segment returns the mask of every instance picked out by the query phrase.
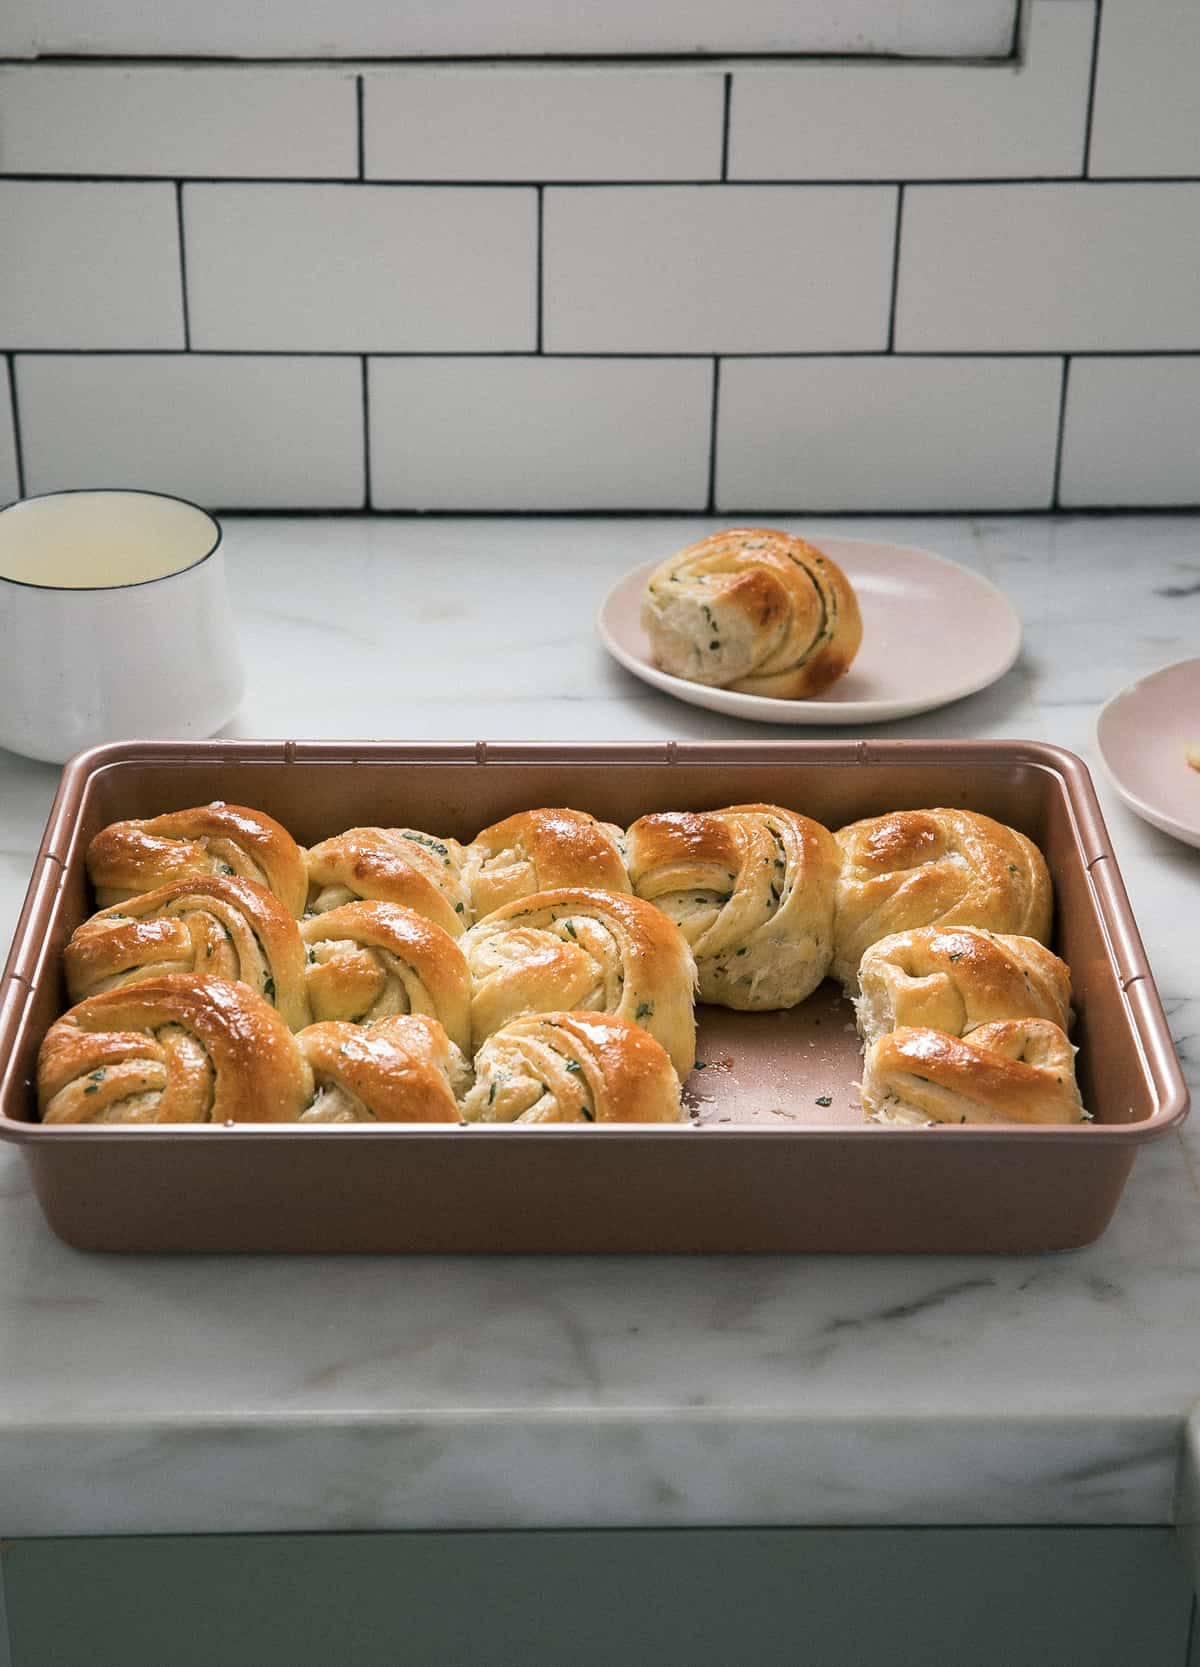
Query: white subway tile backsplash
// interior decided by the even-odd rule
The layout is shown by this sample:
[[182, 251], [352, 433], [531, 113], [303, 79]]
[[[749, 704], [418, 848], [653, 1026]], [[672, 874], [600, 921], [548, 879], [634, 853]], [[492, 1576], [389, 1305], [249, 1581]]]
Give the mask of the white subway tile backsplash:
[[1025, 60], [1019, 67], [970, 64], [823, 63], [808, 61], [781, 68], [736, 70], [733, 78], [729, 167], [731, 179], [900, 179], [1078, 174], [1082, 170], [1094, 17], [1094, 0], [1034, 0]]
[[713, 367], [709, 361], [664, 359], [476, 358], [372, 359], [370, 366], [371, 454], [374, 505], [378, 508], [508, 510], [703, 508], [707, 500]]
[[1100, 35], [1089, 172], [1096, 175], [1183, 175], [1200, 173], [1200, 9], [1195, 0], [1105, 0]]
[[548, 350], [567, 352], [757, 352], [880, 348], [886, 345], [897, 193], [893, 187], [681, 186], [677, 187], [546, 189], [544, 237], [545, 341]]
[[1200, 356], [1077, 358], [1070, 363], [1059, 498], [1066, 507], [1200, 505]]
[[305, 177], [354, 176], [357, 172], [357, 125], [355, 75], [345, 70], [131, 66], [29, 65], [0, 70], [0, 168], [13, 173]]
[[716, 72], [592, 70], [546, 67], [524, 70], [480, 67], [457, 69], [406, 68], [369, 74], [364, 81], [365, 149], [367, 177], [426, 180], [635, 180], [718, 179], [721, 170], [724, 77]]
[[721, 364], [717, 453], [716, 499], [719, 510], [898, 510], [1047, 508], [1051, 503], [1061, 375], [1059, 359], [868, 357], [728, 360]]
[[15, 434], [12, 418], [12, 401], [8, 362], [0, 358], [0, 506], [7, 504], [19, 496], [19, 482]]
[[167, 183], [146, 185], [4, 181], [0, 183], [0, 346], [79, 349], [176, 348], [184, 345], [175, 189]]
[[904, 195], [895, 342], [897, 350], [1061, 350], [1180, 349], [1200, 346], [1200, 182], [1141, 185], [1083, 183], [964, 186], [911, 186]]
[[33, 493], [68, 487], [127, 485], [175, 493], [215, 508], [355, 508], [363, 504], [364, 465], [360, 360], [348, 358], [241, 357], [145, 354], [141, 355], [21, 355], [17, 362], [27, 492]]
[[537, 206], [532, 188], [281, 185], [189, 185], [183, 190], [192, 346], [209, 349], [354, 351], [527, 350], [536, 345]]

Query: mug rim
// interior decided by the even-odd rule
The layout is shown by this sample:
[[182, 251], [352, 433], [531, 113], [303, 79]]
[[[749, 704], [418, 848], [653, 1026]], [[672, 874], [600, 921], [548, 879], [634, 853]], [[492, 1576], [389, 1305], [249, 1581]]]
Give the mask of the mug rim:
[[0, 574], [0, 584], [40, 590], [62, 595], [73, 594], [105, 593], [159, 584], [192, 572], [209, 560], [220, 548], [223, 538], [223, 526], [213, 512], [180, 495], [143, 488], [119, 486], [71, 488], [21, 496], [0, 507], [0, 517], [23, 504], [67, 496], [117, 494], [149, 497], [176, 502], [196, 511], [210, 522], [215, 534], [214, 541], [206, 551], [195, 560], [172, 572], [145, 579], [109, 585], [63, 586], [41, 584]]

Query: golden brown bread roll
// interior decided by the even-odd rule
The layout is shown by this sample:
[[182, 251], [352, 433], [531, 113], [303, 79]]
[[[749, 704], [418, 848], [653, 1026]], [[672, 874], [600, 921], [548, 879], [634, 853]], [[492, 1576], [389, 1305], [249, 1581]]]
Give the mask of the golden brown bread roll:
[[862, 629], [857, 599], [849, 580], [833, 560], [802, 540], [772, 529], [735, 529], [715, 534], [662, 561], [649, 579], [643, 601], [642, 624], [650, 640], [656, 663], [669, 673], [699, 683], [775, 698], [804, 699], [819, 694], [845, 673], [860, 648]]
[[470, 888], [477, 919], [515, 900], [536, 893], [569, 886], [598, 888], [609, 892], [629, 892], [630, 887], [621, 849], [622, 829], [575, 810], [542, 808], [512, 815], [482, 830], [465, 849], [464, 875]]
[[843, 860], [838, 884], [833, 972], [850, 995], [857, 994], [859, 965], [866, 948], [884, 937], [919, 926], [976, 926], [997, 933], [1030, 936], [1046, 943], [1051, 928], [1052, 888], [1045, 861], [1037, 847], [1021, 833], [983, 815], [958, 809], [939, 809], [903, 810], [855, 822], [836, 833]]
[[295, 1038], [317, 1086], [313, 1104], [302, 1114], [302, 1123], [409, 1122], [461, 1121], [457, 1096], [464, 1092], [471, 1075], [460, 1050], [450, 1041], [440, 1023], [426, 1015], [394, 1015], [367, 1026], [338, 1022], [315, 1023]]
[[819, 985], [828, 970], [833, 944], [834, 888], [839, 862], [837, 845], [828, 829], [798, 813], [773, 805], [747, 804], [712, 812], [666, 812], [647, 815], [633, 824], [626, 835], [629, 867], [636, 894], [654, 903], [679, 925], [696, 956], [701, 1001], [739, 1010], [779, 1009], [797, 1005]]
[[680, 1084], [664, 1049], [645, 1030], [613, 1015], [566, 1011], [531, 1015], [515, 1020], [488, 1039], [476, 1058], [476, 1083], [464, 1099], [463, 1110], [468, 1121], [509, 1123], [569, 1122], [573, 1123], [674, 1122], [681, 1120]]
[[394, 1015], [423, 1014], [437, 1019], [457, 1047], [469, 1049], [471, 982], [466, 961], [458, 943], [444, 929], [410, 910], [391, 903], [358, 901], [311, 916], [301, 923], [300, 932], [308, 957], [306, 986], [314, 1020], [370, 1022]]
[[405, 828], [354, 827], [307, 850], [309, 910], [318, 913], [360, 899], [388, 902], [409, 908], [458, 937], [470, 921], [470, 896], [462, 874], [464, 852], [459, 842]]
[[1017, 1019], [983, 1025], [962, 1040], [928, 1028], [902, 1028], [883, 1035], [867, 1050], [862, 1087], [863, 1109], [880, 1121], [927, 1123], [1074, 1123], [1086, 1120], [1074, 1074], [1074, 1048], [1058, 1025], [1043, 1019]]
[[696, 974], [692, 953], [677, 926], [658, 909], [636, 897], [586, 888], [562, 888], [519, 899], [493, 912], [469, 930], [461, 942], [474, 985], [471, 1015], [474, 1047], [518, 1016], [534, 1012], [570, 1009], [612, 1013], [647, 1030], [665, 1048], [681, 1078], [689, 1075], [695, 1060], [694, 1002]]
[[269, 889], [295, 918], [303, 914], [307, 884], [303, 855], [289, 833], [269, 815], [246, 807], [218, 801], [144, 820], [128, 820], [110, 824], [95, 836], [88, 847], [87, 868], [99, 905], [103, 908], [181, 879], [223, 874], [251, 880]]
[[200, 974], [171, 974], [106, 991], [80, 1002], [48, 1029], [38, 1061], [38, 1101], [45, 1123], [128, 1123], [145, 1124], [295, 1121], [312, 1099], [312, 1078], [292, 1035], [275, 1009], [246, 985]]
[[77, 929], [63, 955], [68, 994], [73, 1003], [103, 991], [169, 973], [202, 973], [247, 984], [273, 1004], [292, 1030], [310, 1021], [304, 985], [305, 955], [298, 925], [277, 897], [252, 881], [216, 875], [182, 880], [133, 897], [90, 918]]
[[1068, 966], [1033, 937], [994, 934], [975, 928], [942, 929], [926, 927], [890, 935], [869, 947], [858, 969], [861, 993], [856, 1002], [859, 1031], [867, 1046], [889, 1030], [923, 1026], [961, 1037], [988, 1023], [1021, 1018], [1048, 1019], [1067, 1032], [1071, 1022], [1071, 982]]

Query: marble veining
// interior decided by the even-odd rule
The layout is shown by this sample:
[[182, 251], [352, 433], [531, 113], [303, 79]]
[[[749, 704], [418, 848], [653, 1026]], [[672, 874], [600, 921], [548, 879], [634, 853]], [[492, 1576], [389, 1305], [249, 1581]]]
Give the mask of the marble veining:
[[[1200, 1396], [1200, 1119], [1142, 1152], [1112, 1227], [1096, 1246], [1068, 1255], [1021, 1258], [118, 1258], [76, 1254], [48, 1233], [14, 1150], [0, 1151], [0, 1532], [8, 1534], [586, 1524], [1167, 1522], [1188, 1409]], [[681, 705], [635, 681], [604, 656], [590, 624], [600, 596], [624, 570], [713, 529], [703, 520], [230, 520], [225, 543], [248, 674], [248, 694], [232, 735], [582, 739], [785, 736]], [[1011, 596], [1026, 625], [1025, 653], [1003, 681], [969, 700], [868, 734], [1043, 738], [1092, 755], [1096, 705], [1133, 677], [1200, 649], [1200, 516], [826, 519], [784, 525], [818, 539], [821, 530], [924, 544], [987, 574]], [[1188, 921], [1200, 919], [1200, 856], [1130, 816], [1098, 773], [1096, 785], [1190, 1083], [1200, 1089], [1200, 980]], [[57, 771], [0, 753], [0, 934], [14, 925]]]

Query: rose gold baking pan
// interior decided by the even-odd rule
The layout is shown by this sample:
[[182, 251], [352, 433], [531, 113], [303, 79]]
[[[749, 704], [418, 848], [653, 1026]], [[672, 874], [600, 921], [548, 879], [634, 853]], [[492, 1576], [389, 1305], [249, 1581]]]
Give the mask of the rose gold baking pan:
[[[116, 744], [81, 755], [67, 767], [42, 843], [0, 996], [0, 1134], [20, 1144], [50, 1226], [71, 1245], [108, 1251], [1005, 1252], [1071, 1248], [1096, 1239], [1112, 1216], [1140, 1143], [1174, 1128], [1187, 1112], [1187, 1093], [1086, 769], [1071, 753], [1029, 742], [441, 744], [214, 741]], [[65, 1004], [60, 968], [62, 945], [91, 908], [83, 861], [88, 839], [106, 823], [217, 799], [265, 808], [306, 844], [357, 823], [405, 824], [468, 839], [482, 826], [524, 807], [566, 803], [622, 824], [645, 812], [764, 800], [794, 807], [831, 825], [896, 808], [944, 805], [974, 808], [1023, 829], [1045, 850], [1056, 887], [1056, 946], [1074, 972], [1081, 1091], [1096, 1121], [1087, 1126], [884, 1128], [864, 1124], [856, 1090], [861, 1062], [850, 1009], [829, 984], [793, 1013], [750, 1015], [700, 1008], [699, 1069], [686, 1087], [694, 1119], [682, 1126], [348, 1126], [44, 1127], [36, 1122], [32, 1086], [40, 1037]]]

